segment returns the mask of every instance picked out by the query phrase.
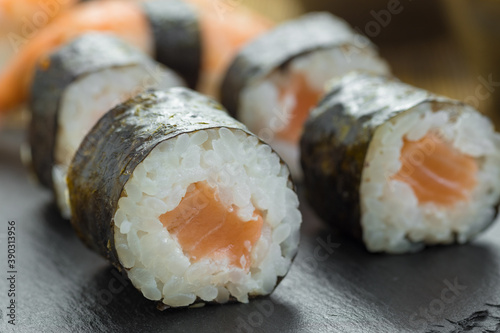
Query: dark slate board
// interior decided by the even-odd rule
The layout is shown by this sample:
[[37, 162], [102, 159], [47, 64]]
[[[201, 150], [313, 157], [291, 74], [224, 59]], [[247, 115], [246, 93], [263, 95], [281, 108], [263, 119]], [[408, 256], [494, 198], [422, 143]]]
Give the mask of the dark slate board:
[[[414, 255], [389, 256], [369, 254], [358, 244], [325, 227], [303, 203], [304, 221], [301, 249], [289, 274], [270, 297], [261, 298], [246, 304], [212, 305], [203, 308], [159, 311], [127, 282], [120, 282], [118, 273], [100, 257], [90, 251], [79, 241], [68, 223], [58, 216], [48, 191], [37, 186], [31, 181], [19, 158], [19, 146], [25, 136], [20, 132], [4, 131], [0, 136], [0, 311], [0, 332], [204, 332], [491, 332], [500, 331], [500, 298], [500, 224], [496, 225], [471, 244], [462, 246], [436, 247]], [[10, 219], [16, 221], [17, 258], [16, 303], [16, 327], [7, 323], [7, 248], [6, 241], [7, 223]], [[456, 281], [462, 290], [449, 291], [447, 284]], [[328, 252], [321, 245], [333, 243]]]

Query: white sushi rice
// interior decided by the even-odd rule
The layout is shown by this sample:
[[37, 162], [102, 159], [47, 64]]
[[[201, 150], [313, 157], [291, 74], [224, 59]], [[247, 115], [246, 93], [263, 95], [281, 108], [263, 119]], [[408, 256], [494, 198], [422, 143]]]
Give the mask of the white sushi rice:
[[[240, 130], [221, 128], [200, 131], [182, 135], [163, 142], [153, 149], [144, 161], [137, 166], [125, 187], [114, 217], [115, 246], [121, 263], [127, 270], [132, 283], [150, 300], [157, 300], [174, 307], [190, 305], [197, 300], [223, 303], [228, 301], [230, 296], [241, 302], [248, 302], [249, 296], [269, 294], [274, 288], [278, 279], [286, 274], [298, 247], [301, 215], [298, 209], [298, 199], [289, 180], [289, 172], [269, 146], [259, 143], [258, 139]], [[243, 224], [251, 221], [255, 210], [262, 212], [263, 224], [261, 236], [251, 250], [251, 262], [249, 271], [229, 265], [228, 260], [203, 259], [192, 263], [174, 236], [170, 235], [159, 219], [161, 215], [176, 208], [192, 184], [203, 181], [215, 189], [222, 203], [229, 208], [232, 204]]]
[[54, 165], [52, 173], [55, 191], [56, 200], [63, 217], [70, 218], [69, 197], [66, 179], [67, 172], [72, 159], [85, 135], [102, 116], [113, 107], [122, 102], [149, 88], [166, 89], [177, 86], [184, 86], [183, 82], [160, 67], [155, 67], [150, 64], [109, 68], [83, 76], [68, 86], [61, 99], [58, 117], [58, 127], [55, 140]]
[[240, 119], [250, 130], [260, 136], [276, 150], [289, 166], [294, 177], [301, 178], [301, 172], [298, 146], [275, 135], [288, 126], [292, 117], [292, 111], [297, 103], [296, 96], [290, 94], [280, 101], [280, 87], [286, 86], [291, 77], [298, 75], [304, 75], [309, 86], [319, 92], [324, 92], [328, 81], [333, 78], [347, 73], [353, 70], [364, 70], [379, 74], [386, 74], [391, 73], [388, 66], [371, 47], [359, 48], [350, 44], [346, 44], [335, 48], [322, 49], [296, 57], [282, 70], [277, 70], [262, 79], [256, 80], [242, 90], [239, 103], [240, 107], [238, 111]]
[[[429, 103], [424, 103], [397, 116], [377, 129], [370, 144], [365, 161], [360, 189], [363, 237], [368, 250], [375, 252], [404, 253], [420, 250], [425, 244], [446, 244], [456, 241], [463, 244], [483, 229], [491, 222], [495, 212], [494, 207], [500, 196], [500, 137], [494, 130], [490, 121], [469, 107], [458, 106], [451, 104], [441, 104], [436, 112]], [[419, 203], [410, 185], [404, 182], [392, 178], [401, 168], [400, 156], [404, 137], [415, 142], [430, 132], [436, 133], [458, 151], [475, 159], [478, 166], [476, 178], [477, 183], [471, 192], [468, 201], [461, 201], [450, 207], [437, 205], [431, 202]], [[411, 156], [410, 161], [416, 168], [424, 155], [430, 153], [422, 150]], [[465, 112], [457, 116], [455, 112], [457, 108], [464, 108]], [[433, 148], [430, 142], [429, 151]]]

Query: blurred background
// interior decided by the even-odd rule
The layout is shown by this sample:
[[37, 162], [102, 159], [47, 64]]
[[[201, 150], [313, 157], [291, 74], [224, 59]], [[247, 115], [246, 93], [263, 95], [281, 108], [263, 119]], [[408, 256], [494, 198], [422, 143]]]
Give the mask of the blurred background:
[[492, 117], [498, 130], [500, 126], [500, 0], [324, 0], [232, 0], [232, 2], [241, 2], [279, 21], [299, 15], [304, 12], [326, 10], [346, 20], [351, 26], [371, 39], [379, 48], [382, 56], [387, 59], [397, 77], [403, 81], [428, 90], [467, 102]]
[[[279, 22], [298, 16], [306, 12], [326, 10], [345, 19], [352, 27], [372, 40], [379, 48], [382, 56], [387, 59], [395, 75], [403, 81], [428, 90], [467, 102], [490, 116], [500, 130], [500, 0], [310, 0], [213, 0], [215, 5], [227, 10], [241, 5], [249, 7]], [[8, 125], [17, 127], [26, 122], [26, 113], [11, 113]], [[6, 51], [0, 48], [0, 60]], [[69, 5], [77, 0], [65, 0]]]

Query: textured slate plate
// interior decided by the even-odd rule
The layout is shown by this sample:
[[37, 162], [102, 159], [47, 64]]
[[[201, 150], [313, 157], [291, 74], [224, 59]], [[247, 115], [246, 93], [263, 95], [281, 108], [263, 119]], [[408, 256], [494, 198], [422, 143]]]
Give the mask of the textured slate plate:
[[[500, 332], [500, 307], [493, 305], [500, 304], [500, 223], [471, 244], [462, 246], [436, 247], [414, 255], [392, 256], [370, 254], [357, 244], [324, 227], [303, 203], [304, 225], [300, 251], [290, 272], [272, 296], [255, 300], [248, 304], [236, 304], [160, 312], [103, 260], [79, 242], [68, 223], [60, 218], [51, 202], [51, 194], [30, 182], [19, 158], [19, 146], [23, 139], [22, 132], [3, 132], [0, 137], [0, 332], [139, 332], [442, 332]], [[8, 324], [7, 238], [7, 224], [10, 219], [16, 221], [16, 327]]]

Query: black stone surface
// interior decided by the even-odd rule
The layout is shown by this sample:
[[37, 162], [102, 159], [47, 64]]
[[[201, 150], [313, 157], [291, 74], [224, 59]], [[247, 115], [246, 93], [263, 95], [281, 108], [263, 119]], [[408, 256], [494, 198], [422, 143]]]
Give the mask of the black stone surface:
[[[153, 303], [145, 299], [104, 260], [89, 250], [78, 240], [69, 223], [58, 216], [49, 191], [38, 186], [31, 181], [19, 158], [19, 148], [25, 133], [3, 131], [0, 136], [0, 332], [274, 332], [500, 332], [500, 224], [496, 224], [472, 243], [468, 245], [430, 248], [418, 254], [395, 256], [369, 254], [357, 243], [328, 228], [313, 215], [303, 199], [304, 221], [300, 251], [288, 275], [271, 296], [252, 301], [248, 304], [215, 305], [192, 309], [158, 311]], [[9, 221], [16, 221], [16, 326], [9, 325], [8, 308], [7, 227]], [[458, 283], [459, 289], [450, 290], [449, 284]]]

